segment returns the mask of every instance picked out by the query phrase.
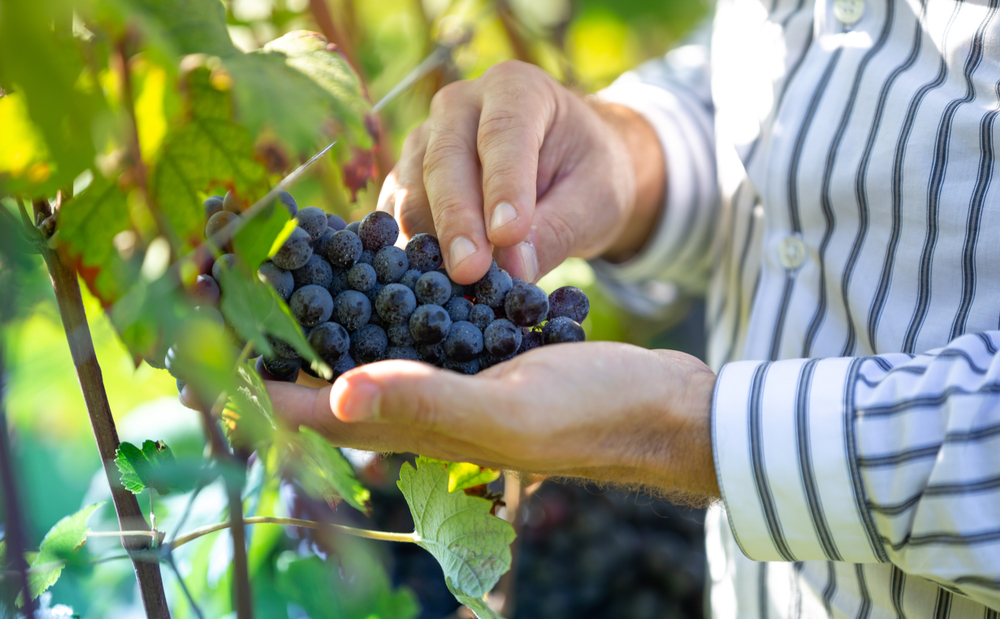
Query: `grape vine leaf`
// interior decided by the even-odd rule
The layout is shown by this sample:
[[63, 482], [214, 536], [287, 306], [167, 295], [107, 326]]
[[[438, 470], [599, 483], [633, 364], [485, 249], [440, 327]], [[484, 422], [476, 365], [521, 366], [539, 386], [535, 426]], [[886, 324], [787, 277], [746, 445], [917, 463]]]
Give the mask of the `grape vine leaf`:
[[126, 442], [121, 443], [116, 453], [115, 463], [120, 472], [122, 485], [133, 494], [138, 494], [147, 488], [152, 488], [162, 495], [169, 494], [171, 487], [168, 481], [164, 478], [162, 469], [170, 467], [175, 461], [172, 451], [163, 441], [146, 440], [141, 449], [130, 443]]
[[88, 288], [101, 302], [104, 307], [108, 307], [125, 294], [130, 283], [135, 280], [136, 269], [121, 257], [114, 242], [116, 235], [131, 228], [126, 195], [115, 182], [97, 175], [88, 187], [77, 196], [63, 204], [58, 212], [57, 232], [54, 239], [61, 254], [86, 283]]
[[401, 469], [398, 484], [409, 506], [414, 522], [419, 545], [429, 551], [438, 561], [444, 572], [447, 586], [457, 599], [475, 612], [480, 619], [494, 619], [498, 617], [482, 600], [512, 564], [510, 546], [515, 537], [515, 532], [509, 523], [490, 514], [491, 502], [481, 498], [469, 496], [462, 492], [448, 492], [449, 471], [447, 467], [425, 458], [417, 458], [416, 469], [406, 462]]
[[313, 430], [303, 426], [299, 428], [299, 434], [288, 436], [289, 452], [287, 462], [294, 472], [296, 478], [306, 491], [331, 503], [341, 498], [347, 501], [350, 505], [366, 514], [371, 513], [370, 493], [359, 481], [351, 464], [337, 448]]
[[273, 437], [276, 427], [272, 403], [262, 379], [248, 364], [243, 364], [237, 370], [237, 388], [229, 397], [226, 415], [232, 422], [229, 426], [232, 440], [234, 432], [238, 437], [235, 442], [245, 445], [253, 445], [261, 453]]
[[438, 463], [446, 466], [448, 470], [448, 491], [453, 492], [470, 488], [495, 481], [500, 475], [500, 471], [469, 463], [450, 462], [438, 460], [428, 459], [428, 461]]
[[291, 234], [293, 227], [298, 224], [292, 220], [288, 211], [278, 200], [266, 208], [259, 214], [248, 222], [233, 238], [234, 251], [253, 272], [270, 256], [272, 249], [277, 250], [280, 246], [274, 247], [279, 238], [281, 242]]
[[64, 565], [85, 542], [88, 531], [86, 521], [104, 502], [90, 505], [71, 515], [64, 517], [53, 526], [42, 540], [38, 553], [31, 565], [31, 572], [29, 576], [29, 587], [33, 600], [54, 584], [61, 575]]
[[206, 66], [200, 66], [188, 72], [186, 81], [188, 120], [172, 128], [165, 138], [160, 153], [150, 172], [149, 195], [167, 220], [175, 247], [189, 248], [197, 245], [203, 236], [205, 220], [203, 204], [204, 192], [216, 186], [231, 189], [240, 197], [251, 201], [265, 194], [269, 188], [266, 168], [254, 155], [253, 135], [246, 128], [233, 122], [231, 101], [223, 80], [213, 80], [211, 71]]
[[222, 270], [219, 284], [224, 292], [221, 298], [220, 309], [227, 320], [245, 340], [252, 342], [257, 352], [266, 356], [271, 355], [273, 350], [268, 340], [267, 334], [279, 338], [290, 344], [322, 376], [332, 376], [330, 368], [321, 361], [306, 339], [287, 306], [270, 286], [238, 270]]

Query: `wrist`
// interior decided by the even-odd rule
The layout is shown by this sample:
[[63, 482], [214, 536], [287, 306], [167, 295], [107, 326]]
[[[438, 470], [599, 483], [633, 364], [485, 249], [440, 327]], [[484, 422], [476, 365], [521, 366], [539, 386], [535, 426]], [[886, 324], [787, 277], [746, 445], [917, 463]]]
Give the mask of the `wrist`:
[[602, 102], [594, 98], [589, 98], [588, 102], [623, 147], [621, 151], [624, 155], [622, 165], [634, 180], [634, 190], [631, 202], [624, 211], [626, 220], [619, 234], [601, 256], [611, 262], [624, 262], [640, 251], [646, 244], [664, 207], [666, 186], [666, 171], [665, 156], [655, 130], [638, 112], [620, 104]]

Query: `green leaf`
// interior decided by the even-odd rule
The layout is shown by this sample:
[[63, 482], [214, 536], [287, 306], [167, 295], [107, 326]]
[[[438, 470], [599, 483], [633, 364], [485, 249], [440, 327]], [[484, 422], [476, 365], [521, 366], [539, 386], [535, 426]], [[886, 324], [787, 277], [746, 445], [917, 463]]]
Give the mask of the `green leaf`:
[[503, 619], [501, 615], [492, 610], [488, 605], [485, 600], [481, 598], [477, 598], [462, 594], [455, 589], [450, 580], [446, 578], [446, 584], [451, 592], [460, 603], [472, 610], [478, 619]]
[[284, 233], [286, 225], [292, 223], [289, 212], [278, 200], [272, 205], [266, 208], [239, 231], [233, 239], [234, 252], [247, 264], [251, 271], [255, 271], [269, 256], [276, 240]]
[[339, 619], [412, 619], [420, 613], [416, 597], [408, 588], [402, 587], [392, 590], [389, 580], [369, 544], [354, 540], [337, 537], [338, 557], [325, 562], [315, 556], [300, 560], [290, 551], [278, 557], [275, 587], [285, 600], [298, 604], [312, 617], [335, 617]]
[[454, 492], [489, 483], [499, 478], [501, 472], [469, 463], [450, 462], [426, 458], [426, 460], [447, 466], [449, 475], [448, 484], [448, 492]]
[[166, 137], [158, 159], [150, 172], [149, 189], [150, 197], [163, 213], [169, 224], [175, 246], [190, 247], [197, 245], [203, 238], [205, 221], [203, 203], [203, 195], [214, 188], [228, 187], [242, 198], [253, 202], [269, 190], [266, 169], [254, 156], [253, 136], [247, 129], [233, 122], [229, 93], [218, 89], [213, 85], [210, 70], [200, 66], [187, 75], [188, 119], [171, 130]]
[[[41, 543], [39, 551], [31, 566], [32, 572], [29, 576], [29, 586], [33, 600], [54, 584], [61, 574], [66, 561], [70, 559], [85, 542], [88, 531], [86, 521], [104, 502], [85, 507], [74, 514], [63, 518], [46, 534]], [[44, 571], [36, 571], [44, 567]]]
[[495, 585], [501, 576], [511, 568], [510, 546], [515, 537], [515, 532], [509, 523], [490, 514], [491, 502], [481, 498], [468, 496], [464, 492], [448, 492], [449, 475], [447, 466], [419, 457], [415, 468], [406, 462], [401, 469], [398, 484], [406, 499], [413, 517], [418, 543], [432, 554], [441, 565], [449, 588], [459, 601], [467, 605], [481, 617], [495, 617], [489, 614], [479, 614], [485, 606], [477, 610], [475, 600], [481, 600]]
[[238, 270], [222, 270], [220, 285], [223, 291], [219, 308], [227, 320], [242, 338], [253, 343], [256, 350], [265, 356], [273, 353], [267, 335], [278, 337], [293, 346], [302, 358], [312, 363], [312, 368], [322, 375], [331, 376], [331, 370], [319, 358], [308, 342], [287, 306], [270, 286]]
[[114, 243], [115, 236], [131, 227], [126, 195], [115, 182], [97, 175], [89, 186], [80, 194], [62, 205], [58, 213], [57, 233], [54, 238], [61, 253], [85, 281], [90, 291], [107, 307], [122, 297], [137, 274], [136, 265], [127, 263], [120, 255]]
[[171, 450], [163, 441], [146, 440], [141, 450], [130, 443], [126, 442], [121, 443], [116, 453], [115, 463], [121, 474], [121, 479], [123, 486], [134, 494], [138, 494], [148, 487], [153, 489], [163, 495], [169, 494], [171, 487], [164, 474], [164, 469], [172, 468], [175, 460]]
[[237, 369], [237, 389], [230, 395], [227, 407], [236, 417], [236, 432], [240, 435], [240, 443], [254, 445], [260, 453], [272, 440], [277, 427], [275, 422], [272, 402], [261, 378], [247, 363]]
[[370, 493], [358, 480], [351, 464], [335, 446], [314, 431], [304, 426], [299, 428], [299, 434], [289, 436], [288, 441], [290, 449], [286, 455], [290, 467], [301, 485], [311, 494], [332, 503], [342, 498], [352, 506], [366, 514], [370, 513]]

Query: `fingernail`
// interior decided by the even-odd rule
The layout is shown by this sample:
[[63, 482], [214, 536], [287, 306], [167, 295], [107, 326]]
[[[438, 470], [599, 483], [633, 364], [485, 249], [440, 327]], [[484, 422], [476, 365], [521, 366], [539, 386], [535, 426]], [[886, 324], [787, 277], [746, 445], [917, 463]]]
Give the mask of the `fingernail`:
[[533, 245], [528, 242], [521, 242], [518, 247], [523, 264], [525, 277], [526, 281], [533, 283], [537, 277], [539, 269], [536, 252]]
[[518, 215], [516, 209], [508, 202], [500, 202], [494, 209], [491, 218], [491, 231], [495, 231], [512, 221], [516, 219]]
[[342, 406], [342, 420], [350, 422], [360, 422], [377, 421], [380, 417], [380, 403], [381, 397], [379, 388], [373, 383], [366, 381], [360, 381], [356, 379], [347, 386], [347, 397]]
[[463, 236], [459, 236], [452, 241], [449, 252], [448, 261], [448, 266], [452, 269], [476, 252], [476, 245], [469, 239]]

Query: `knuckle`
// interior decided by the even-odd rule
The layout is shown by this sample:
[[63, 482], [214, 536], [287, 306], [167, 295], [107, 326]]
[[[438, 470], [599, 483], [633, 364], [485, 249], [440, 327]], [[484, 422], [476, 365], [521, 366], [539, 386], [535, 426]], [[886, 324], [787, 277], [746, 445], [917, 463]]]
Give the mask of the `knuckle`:
[[459, 137], [453, 133], [446, 133], [438, 136], [427, 144], [423, 163], [425, 183], [438, 169], [449, 165], [448, 162], [453, 159], [472, 156], [469, 146]]
[[455, 106], [460, 105], [464, 101], [467, 88], [467, 82], [460, 82], [451, 83], [438, 90], [431, 99], [430, 108], [430, 113], [431, 117], [444, 114], [448, 114]]

